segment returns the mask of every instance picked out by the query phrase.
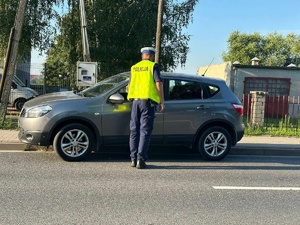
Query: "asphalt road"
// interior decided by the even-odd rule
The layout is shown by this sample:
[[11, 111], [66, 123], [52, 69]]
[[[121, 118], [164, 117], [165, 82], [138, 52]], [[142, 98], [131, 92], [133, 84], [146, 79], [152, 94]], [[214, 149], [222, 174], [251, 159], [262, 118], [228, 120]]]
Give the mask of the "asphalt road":
[[128, 156], [123, 154], [94, 154], [85, 161], [72, 163], [63, 161], [53, 152], [26, 152], [0, 151], [0, 203], [0, 225], [20, 224], [24, 225], [43, 224], [129, 224], [155, 225], [170, 224], [190, 225], [199, 224], [299, 224], [300, 216], [299, 212], [300, 206], [299, 196], [300, 192], [300, 157], [234, 156], [227, 156], [222, 162], [206, 162], [190, 154], [178, 154], [174, 156], [163, 154], [154, 154], [148, 164], [148, 168], [144, 170], [129, 167]]

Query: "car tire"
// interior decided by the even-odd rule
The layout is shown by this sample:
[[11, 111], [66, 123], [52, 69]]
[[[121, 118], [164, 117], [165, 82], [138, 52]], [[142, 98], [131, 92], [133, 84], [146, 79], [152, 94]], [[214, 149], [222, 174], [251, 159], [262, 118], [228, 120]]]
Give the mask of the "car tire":
[[94, 140], [93, 142], [93, 135], [90, 129], [83, 125], [79, 124], [69, 124], [71, 125], [64, 126], [55, 136], [53, 143], [53, 148], [61, 158], [67, 161], [78, 161], [82, 160], [88, 156], [92, 152]]
[[199, 139], [198, 148], [198, 150], [200, 154], [204, 159], [214, 161], [220, 160], [224, 158], [228, 153], [231, 148], [232, 142], [231, 137], [227, 130], [221, 127], [215, 126], [209, 128], [202, 133]]
[[18, 111], [22, 111], [21, 110], [23, 107], [26, 101], [25, 99], [18, 99], [15, 103], [15, 107]]

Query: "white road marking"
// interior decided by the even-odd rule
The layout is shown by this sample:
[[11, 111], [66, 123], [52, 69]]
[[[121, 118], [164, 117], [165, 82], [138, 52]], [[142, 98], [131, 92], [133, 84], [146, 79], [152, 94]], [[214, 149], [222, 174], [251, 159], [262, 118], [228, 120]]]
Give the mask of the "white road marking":
[[229, 190], [275, 190], [288, 191], [292, 190], [293, 191], [300, 191], [300, 187], [247, 187], [231, 186], [213, 186], [214, 189]]

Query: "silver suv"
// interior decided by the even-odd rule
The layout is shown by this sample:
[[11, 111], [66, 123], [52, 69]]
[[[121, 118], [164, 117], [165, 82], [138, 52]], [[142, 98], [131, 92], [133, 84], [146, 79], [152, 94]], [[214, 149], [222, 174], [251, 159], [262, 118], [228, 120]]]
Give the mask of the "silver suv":
[[[26, 102], [20, 114], [19, 121], [20, 130], [19, 135], [20, 141], [33, 145], [48, 146], [52, 145], [54, 149], [63, 160], [74, 161], [82, 160], [93, 151], [99, 151], [108, 146], [128, 146], [130, 132], [129, 127], [131, 104], [127, 99], [127, 87], [130, 76], [129, 72], [110, 77], [78, 93], [68, 92], [62, 92], [43, 95]], [[232, 147], [244, 136], [244, 125], [242, 121], [243, 108], [239, 100], [227, 86], [223, 80], [194, 75], [190, 75], [170, 73], [162, 73], [165, 101], [165, 109], [162, 114], [157, 111], [150, 145], [171, 146], [177, 146], [181, 145], [188, 146], [197, 150], [203, 158], [210, 160], [219, 160], [224, 158]]]

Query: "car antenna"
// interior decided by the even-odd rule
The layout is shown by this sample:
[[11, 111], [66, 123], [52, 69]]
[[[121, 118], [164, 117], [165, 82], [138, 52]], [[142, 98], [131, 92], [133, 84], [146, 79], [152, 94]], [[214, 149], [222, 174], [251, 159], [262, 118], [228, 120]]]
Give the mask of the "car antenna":
[[215, 58], [213, 58], [208, 66], [202, 76], [205, 76], [205, 72], [206, 73], [208, 69], [211, 65], [214, 59]]

